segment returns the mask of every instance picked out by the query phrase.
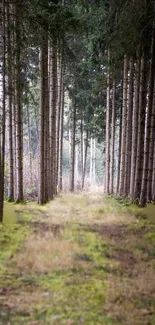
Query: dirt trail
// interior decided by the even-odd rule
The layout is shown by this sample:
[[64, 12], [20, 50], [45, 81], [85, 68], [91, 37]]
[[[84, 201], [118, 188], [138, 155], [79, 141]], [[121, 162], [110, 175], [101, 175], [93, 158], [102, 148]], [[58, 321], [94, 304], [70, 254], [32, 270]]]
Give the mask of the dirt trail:
[[144, 212], [133, 206], [126, 206], [113, 199], [104, 198], [101, 194], [93, 194], [64, 195], [46, 206], [40, 207], [33, 203], [25, 206], [19, 206], [19, 224], [8, 226], [0, 226], [0, 325], [18, 325], [22, 324], [33, 325], [78, 325], [82, 324], [91, 325], [155, 325], [155, 224], [144, 218]]

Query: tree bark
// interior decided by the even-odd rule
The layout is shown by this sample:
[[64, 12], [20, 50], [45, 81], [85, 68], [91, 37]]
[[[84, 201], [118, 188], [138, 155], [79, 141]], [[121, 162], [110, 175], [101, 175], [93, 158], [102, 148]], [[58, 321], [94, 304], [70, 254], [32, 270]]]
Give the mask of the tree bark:
[[155, 30], [153, 26], [152, 41], [151, 59], [150, 66], [149, 82], [148, 99], [147, 115], [146, 122], [146, 129], [144, 147], [144, 158], [143, 167], [142, 182], [140, 198], [140, 206], [145, 206], [147, 202], [147, 193], [148, 173], [148, 168], [149, 150], [151, 131], [151, 116], [153, 101], [154, 80], [155, 70]]
[[16, 25], [16, 124], [17, 122], [16, 136], [17, 154], [16, 152], [17, 160], [17, 193], [16, 202], [22, 202], [24, 198], [23, 193], [23, 138], [22, 133], [23, 135], [22, 128], [22, 80], [21, 75], [22, 71], [21, 62], [21, 6], [20, 1], [15, 4], [16, 16], [16, 21], [15, 19]]
[[145, 125], [146, 103], [146, 79], [147, 69], [146, 64], [144, 58], [144, 53], [141, 58], [140, 75], [140, 81], [139, 100], [138, 119], [138, 135], [137, 144], [136, 163], [135, 177], [134, 192], [134, 200], [139, 200], [140, 196], [141, 186], [142, 177], [142, 173], [144, 154], [144, 145]]
[[116, 84], [114, 79], [113, 81], [113, 85], [112, 102], [112, 114], [111, 131], [111, 152], [110, 169], [110, 194], [112, 194], [114, 190], [114, 159], [115, 141], [115, 127], [116, 109], [115, 103], [116, 99]]
[[63, 133], [64, 117], [64, 83], [62, 80], [62, 95], [61, 104], [60, 121], [60, 136], [59, 153], [59, 184], [58, 182], [60, 190], [62, 191], [63, 186], [62, 183], [62, 170], [63, 154]]
[[125, 168], [124, 187], [124, 193], [127, 197], [129, 195], [130, 189], [130, 181], [131, 163], [131, 158], [132, 140], [132, 124], [133, 106], [133, 63], [133, 58], [130, 58], [129, 63], [129, 79], [128, 96], [127, 115], [127, 124], [126, 139], [125, 158]]
[[123, 100], [122, 119], [122, 130], [121, 149], [121, 153], [120, 172], [120, 176], [119, 189], [119, 193], [120, 195], [124, 195], [124, 188], [125, 170], [125, 157], [126, 141], [127, 123], [127, 95], [128, 77], [128, 59], [126, 55], [124, 58], [124, 66], [123, 85]]
[[13, 70], [12, 65], [13, 67], [12, 55], [13, 55], [11, 47], [11, 18], [10, 5], [8, 2], [7, 7], [7, 65], [8, 85], [8, 119], [9, 119], [8, 123], [9, 141], [9, 163], [8, 192], [8, 200], [10, 201], [14, 201], [14, 161], [13, 142]]
[[88, 142], [89, 132], [87, 128], [86, 135], [86, 140], [85, 147], [84, 162], [83, 174], [82, 185], [82, 189], [84, 189], [85, 182], [86, 168], [87, 159], [88, 147]]
[[44, 35], [42, 35], [42, 40], [40, 50], [40, 156], [40, 160], [39, 165], [40, 163], [39, 176], [39, 188], [38, 203], [40, 204], [44, 204], [46, 200], [45, 195], [45, 129], [46, 125], [45, 123], [46, 117], [45, 112], [46, 98], [45, 100], [46, 82], [46, 73], [47, 65], [48, 45], [48, 41], [46, 40]]
[[57, 47], [54, 41], [52, 43], [52, 146], [53, 164], [53, 187], [52, 192], [54, 196], [57, 192], [57, 161], [56, 142], [56, 114], [57, 96]]
[[140, 60], [138, 56], [137, 58], [135, 70], [134, 90], [134, 94], [133, 111], [133, 123], [132, 131], [133, 129], [132, 143], [131, 162], [131, 174], [130, 179], [131, 177], [130, 188], [130, 197], [133, 201], [134, 197], [134, 187], [135, 181], [136, 163], [137, 146], [138, 130], [138, 117], [139, 99], [140, 81]]
[[[107, 76], [107, 89], [106, 106], [106, 138], [105, 143], [106, 141], [105, 159], [105, 193], [108, 194], [109, 194], [109, 189], [110, 171], [110, 74], [109, 69], [108, 67]], [[110, 53], [108, 50], [108, 65], [109, 63], [110, 57]]]
[[71, 159], [70, 176], [70, 191], [73, 192], [74, 192], [74, 188], [75, 184], [74, 185], [75, 175], [75, 139], [76, 123], [76, 105], [74, 100], [73, 102], [73, 109], [72, 124], [72, 128], [71, 133], [72, 131], [71, 140]]
[[120, 177], [120, 170], [121, 154], [121, 149], [122, 133], [122, 105], [120, 105], [119, 118], [119, 138], [118, 153], [117, 171], [117, 180], [116, 191], [117, 195], [119, 193]]
[[57, 169], [56, 182], [57, 186], [59, 182], [59, 172], [60, 174], [59, 167], [59, 156], [60, 152], [59, 147], [60, 149], [60, 144], [61, 132], [60, 134], [61, 126], [61, 118], [62, 100], [63, 82], [63, 64], [62, 51], [61, 51], [58, 56], [58, 92], [57, 109]]
[[0, 222], [4, 221], [3, 220], [3, 215], [4, 197], [4, 177], [5, 157], [5, 129], [6, 109], [6, 83], [5, 79], [6, 69], [6, 35], [5, 31], [6, 17], [5, 13], [6, 5], [5, 0], [2, 0], [2, 36], [3, 34], [2, 40], [3, 38], [2, 45], [2, 92], [2, 125], [1, 132], [2, 132], [0, 144]]

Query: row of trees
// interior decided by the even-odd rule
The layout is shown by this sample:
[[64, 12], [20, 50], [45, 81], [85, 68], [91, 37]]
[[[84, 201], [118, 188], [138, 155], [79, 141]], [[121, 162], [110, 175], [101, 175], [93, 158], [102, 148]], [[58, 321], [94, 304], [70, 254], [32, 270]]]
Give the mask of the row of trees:
[[[8, 0], [3, 0], [0, 6], [1, 25], [0, 60], [1, 64], [0, 79], [1, 106], [0, 116], [1, 120], [0, 141], [0, 217], [2, 221], [3, 210], [4, 192], [10, 201], [20, 202], [24, 200], [25, 186], [30, 186], [38, 197], [38, 203], [43, 204], [52, 199], [57, 194], [57, 185], [62, 190], [63, 182], [64, 151], [63, 146], [64, 140], [70, 142], [70, 190], [74, 192], [75, 184], [75, 173], [80, 169], [80, 189], [84, 188], [85, 178], [89, 168], [91, 182], [95, 181], [95, 154], [98, 147], [102, 148], [102, 182], [105, 188], [105, 193], [127, 196], [133, 200], [137, 200], [142, 205], [154, 200], [155, 166], [154, 134], [155, 128], [155, 115], [154, 111], [155, 99], [154, 79], [155, 73], [155, 41], [154, 18], [155, 20], [154, 1], [147, 0], [133, 1], [118, 0], [117, 4], [113, 1], [94, 1], [70, 0], [66, 1], [34, 0], [26, 2], [22, 0], [16, 0], [12, 3]], [[80, 148], [80, 157], [77, 161], [77, 149], [77, 143]], [[76, 169], [76, 160], [81, 168]], [[92, 158], [88, 164], [88, 157]]]
[[[120, 111], [119, 117], [120, 133], [119, 131], [120, 140], [118, 162], [118, 173], [117, 182], [115, 190], [117, 194], [126, 196], [133, 200], [137, 200], [143, 207], [147, 202], [154, 201], [155, 193], [155, 145], [154, 141], [155, 135], [155, 48], [154, 5], [154, 1], [141, 1], [138, 3], [133, 2], [128, 4], [123, 18], [122, 12], [111, 7], [110, 10], [113, 10], [115, 23], [114, 28], [118, 26], [117, 20], [126, 19], [130, 29], [134, 26], [135, 39], [130, 39], [134, 36], [132, 30], [129, 29], [127, 43], [123, 45], [121, 37], [122, 30], [117, 29], [116, 34], [120, 43], [119, 46], [124, 48], [122, 53], [124, 57], [117, 73], [114, 64], [112, 73], [107, 69], [107, 100], [106, 125], [106, 193], [113, 193], [113, 186], [110, 182], [113, 176], [113, 161], [115, 125], [114, 118], [115, 113], [117, 85], [122, 81], [122, 112]], [[110, 43], [108, 52], [109, 60], [113, 59], [115, 44]], [[111, 155], [110, 152], [110, 131], [111, 129]], [[136, 24], [137, 16], [139, 19]], [[119, 75], [121, 72], [121, 80]], [[110, 113], [113, 116], [110, 118]]]

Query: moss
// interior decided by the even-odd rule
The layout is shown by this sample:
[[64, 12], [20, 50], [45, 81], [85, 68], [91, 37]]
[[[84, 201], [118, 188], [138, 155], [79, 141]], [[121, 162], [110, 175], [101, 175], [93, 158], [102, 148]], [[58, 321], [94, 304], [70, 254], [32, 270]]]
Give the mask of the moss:
[[[11, 277], [7, 277], [7, 271], [10, 271], [6, 262], [12, 259], [12, 258], [16, 253], [21, 246], [24, 241], [24, 240], [29, 233], [30, 233], [30, 229], [29, 225], [24, 225], [24, 226], [16, 222], [21, 218], [24, 220], [30, 220], [30, 216], [24, 215], [23, 213], [23, 215], [19, 217], [19, 214], [15, 211], [15, 207], [14, 204], [6, 202], [5, 204], [4, 211], [4, 219], [3, 224], [0, 224], [0, 272], [1, 276], [6, 274], [5, 281], [6, 282], [10, 281]], [[0, 287], [4, 286], [4, 279], [0, 277]], [[14, 273], [14, 269], [10, 272]], [[16, 278], [15, 281], [16, 283]]]
[[[42, 207], [34, 203], [30, 203], [26, 205], [14, 205], [8, 202], [8, 215], [14, 211], [17, 224], [0, 226], [0, 263], [3, 267], [0, 286], [4, 289], [9, 288], [1, 307], [0, 323], [5, 325], [9, 323], [18, 325], [22, 324], [57, 325], [77, 325], [81, 324], [90, 325], [125, 325], [130, 324], [135, 325], [148, 324], [153, 325], [155, 320], [153, 312], [154, 300], [151, 296], [151, 291], [146, 296], [147, 290], [152, 290], [153, 282], [149, 283], [153, 277], [154, 243], [154, 224], [147, 218], [143, 217], [144, 210], [139, 208], [124, 198], [122, 202], [113, 197], [104, 199], [101, 195], [92, 197], [81, 195], [67, 194]], [[79, 248], [73, 252], [69, 252], [72, 262], [66, 269], [59, 265], [59, 269], [52, 268], [38, 272], [32, 269], [30, 273], [27, 265], [21, 270], [20, 266], [16, 264], [16, 259], [12, 259], [12, 255], [22, 256], [23, 252], [22, 248], [24, 239], [34, 230], [33, 240], [44, 237], [57, 241], [73, 243], [72, 247]], [[35, 228], [35, 221], [30, 231], [31, 219], [36, 220], [36, 227], [39, 221], [46, 222], [47, 227]], [[53, 251], [47, 258], [64, 258], [63, 252], [59, 251], [60, 256]], [[61, 226], [61, 231], [57, 233], [52, 233], [53, 224]], [[105, 224], [106, 213], [110, 217]], [[133, 258], [130, 259], [130, 254], [126, 255], [127, 249]], [[142, 312], [146, 312], [144, 319]]]
[[145, 238], [150, 242], [150, 243], [155, 244], [155, 228], [153, 232], [151, 232], [151, 231], [146, 233], [144, 237]]
[[17, 199], [14, 203], [18, 205], [18, 204], [22, 205], [26, 205], [27, 204], [26, 200], [23, 200]]
[[118, 324], [111, 318], [107, 317], [104, 307], [106, 287], [105, 274], [105, 268], [98, 268], [99, 265], [104, 265], [106, 260], [104, 252], [106, 247], [101, 243], [100, 238], [94, 233], [87, 231], [81, 227], [70, 227], [69, 231], [65, 230], [65, 235], [69, 241], [72, 237], [81, 247], [83, 253], [74, 257], [88, 263], [86, 268], [74, 268], [67, 271], [62, 271], [40, 276], [37, 281], [40, 286], [52, 293], [54, 304], [47, 312], [48, 316], [51, 313], [51, 317], [55, 315], [60, 315], [59, 324], [67, 324], [67, 319], [72, 319], [74, 323], [78, 325], [83, 319], [84, 324], [106, 324]]

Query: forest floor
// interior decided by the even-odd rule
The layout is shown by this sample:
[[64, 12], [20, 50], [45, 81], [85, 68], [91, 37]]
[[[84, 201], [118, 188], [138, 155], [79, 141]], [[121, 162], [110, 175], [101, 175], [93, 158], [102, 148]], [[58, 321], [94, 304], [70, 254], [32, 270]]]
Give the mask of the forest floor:
[[[155, 206], [149, 206], [145, 209], [141, 209], [122, 200], [117, 200], [113, 198], [107, 198], [100, 194], [86, 193], [84, 194], [64, 194], [45, 206], [41, 207], [34, 203], [29, 203], [25, 205], [16, 205], [6, 202], [5, 209], [5, 225], [0, 225], [0, 325], [78, 325], [82, 324], [91, 325], [155, 325]], [[7, 220], [12, 215], [12, 224]]]

